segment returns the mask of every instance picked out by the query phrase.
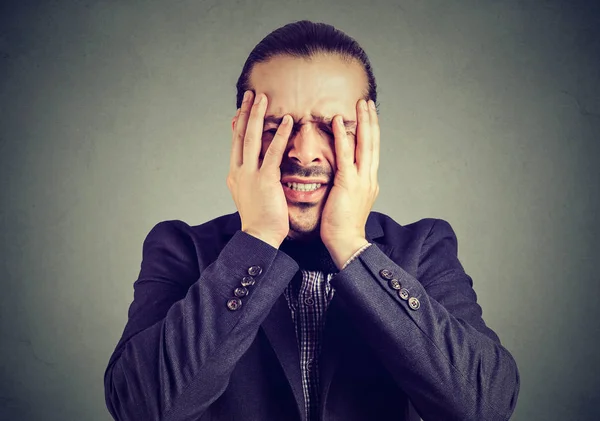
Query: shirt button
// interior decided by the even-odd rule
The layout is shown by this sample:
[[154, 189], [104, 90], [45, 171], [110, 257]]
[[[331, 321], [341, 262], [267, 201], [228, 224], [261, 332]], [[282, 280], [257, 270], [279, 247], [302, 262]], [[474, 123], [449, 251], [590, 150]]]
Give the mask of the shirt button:
[[314, 304], [315, 303], [313, 298], [309, 297], [304, 299], [304, 304], [308, 306], [313, 306]]
[[409, 291], [405, 288], [401, 288], [398, 292], [399, 297], [404, 300], [408, 300], [409, 296]]
[[313, 367], [313, 359], [309, 359], [306, 364], [306, 366], [307, 370], [312, 371]]
[[401, 284], [398, 279], [391, 279], [389, 282], [390, 287], [395, 290], [399, 290], [402, 288], [401, 285]]
[[252, 267], [248, 268], [248, 274], [252, 276], [257, 276], [261, 274], [262, 273], [262, 269], [260, 266], [256, 265], [254, 266], [250, 266]]
[[245, 287], [251, 286], [255, 284], [255, 279], [251, 276], [244, 276], [241, 281], [241, 285]]
[[389, 280], [393, 279], [393, 274], [390, 270], [384, 269], [383, 268], [380, 272], [380, 275], [385, 279]]
[[239, 298], [244, 297], [247, 295], [248, 295], [248, 289], [244, 287], [239, 287], [234, 290], [234, 295]]
[[416, 310], [420, 307], [420, 303], [418, 299], [414, 297], [411, 297], [408, 301], [408, 303], [411, 309]]
[[234, 311], [239, 309], [241, 307], [242, 303], [242, 301], [238, 298], [233, 298], [227, 301], [227, 306], [230, 310]]

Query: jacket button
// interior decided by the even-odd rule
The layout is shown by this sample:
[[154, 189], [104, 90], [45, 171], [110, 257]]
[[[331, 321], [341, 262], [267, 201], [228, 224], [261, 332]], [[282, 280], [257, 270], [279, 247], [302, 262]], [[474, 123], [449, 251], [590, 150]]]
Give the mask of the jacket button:
[[405, 288], [401, 288], [398, 292], [399, 297], [404, 300], [408, 300], [409, 296], [409, 291]]
[[239, 287], [234, 290], [234, 295], [239, 298], [244, 297], [247, 295], [248, 295], [248, 289], [244, 287]]
[[254, 285], [255, 283], [255, 279], [251, 276], [244, 276], [241, 281], [241, 285], [245, 287]]
[[242, 301], [238, 298], [233, 298], [227, 301], [227, 308], [233, 311], [237, 310], [241, 307], [242, 303]]
[[385, 279], [389, 280], [393, 279], [393, 274], [390, 270], [384, 269], [383, 268], [380, 272], [380, 275]]
[[418, 299], [414, 297], [411, 297], [408, 301], [408, 303], [411, 309], [416, 310], [420, 307], [420, 303]]
[[260, 266], [256, 265], [255, 266], [251, 266], [248, 270], [248, 274], [252, 276], [257, 276], [261, 274], [262, 273], [262, 269]]
[[402, 288], [401, 285], [401, 284], [398, 279], [391, 279], [389, 282], [390, 287], [395, 290], [399, 290]]

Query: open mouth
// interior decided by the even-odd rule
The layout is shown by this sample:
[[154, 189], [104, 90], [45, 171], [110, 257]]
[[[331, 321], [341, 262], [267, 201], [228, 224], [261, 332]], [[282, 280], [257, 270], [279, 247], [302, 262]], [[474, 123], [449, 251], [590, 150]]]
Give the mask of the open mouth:
[[294, 202], [315, 202], [322, 198], [327, 188], [328, 184], [310, 183], [298, 183], [282, 182], [285, 195], [288, 200]]

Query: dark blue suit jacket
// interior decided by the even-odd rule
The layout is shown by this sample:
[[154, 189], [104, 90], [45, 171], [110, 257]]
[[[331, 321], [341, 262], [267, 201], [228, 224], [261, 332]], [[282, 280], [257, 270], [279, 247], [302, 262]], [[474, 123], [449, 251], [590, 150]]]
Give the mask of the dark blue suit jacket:
[[[305, 420], [298, 349], [289, 309], [282, 293], [293, 278], [301, 275], [297, 259], [241, 231], [238, 212], [193, 227], [177, 220], [158, 223], [145, 238], [140, 274], [134, 285], [134, 299], [129, 309], [128, 322], [105, 371], [105, 393], [107, 406], [115, 420], [169, 420]], [[366, 227], [366, 238], [374, 244], [330, 280], [336, 292], [328, 310], [321, 359], [321, 416], [324, 421], [419, 419], [414, 414], [414, 408], [424, 420], [461, 420], [488, 421], [509, 419], [516, 404], [520, 379], [515, 361], [494, 332], [485, 325], [470, 279], [457, 259], [457, 239], [449, 223], [439, 219], [424, 219], [403, 227], [384, 214], [371, 212]], [[238, 310], [232, 311], [225, 305], [252, 265], [263, 268]], [[381, 274], [387, 268], [421, 305], [414, 311]]]

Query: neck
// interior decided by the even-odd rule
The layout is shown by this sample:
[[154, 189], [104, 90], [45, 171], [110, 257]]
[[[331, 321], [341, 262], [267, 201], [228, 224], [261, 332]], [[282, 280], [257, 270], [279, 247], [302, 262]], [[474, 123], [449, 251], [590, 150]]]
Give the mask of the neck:
[[318, 241], [321, 242], [320, 234], [317, 230], [309, 232], [297, 232], [290, 229], [286, 240], [296, 241], [300, 243], [310, 243]]
[[316, 270], [328, 273], [339, 272], [333, 261], [327, 249], [321, 240], [320, 235], [312, 236], [303, 236], [300, 238], [291, 238], [288, 236], [280, 246], [280, 250], [292, 257], [298, 264], [300, 269], [311, 270]]

